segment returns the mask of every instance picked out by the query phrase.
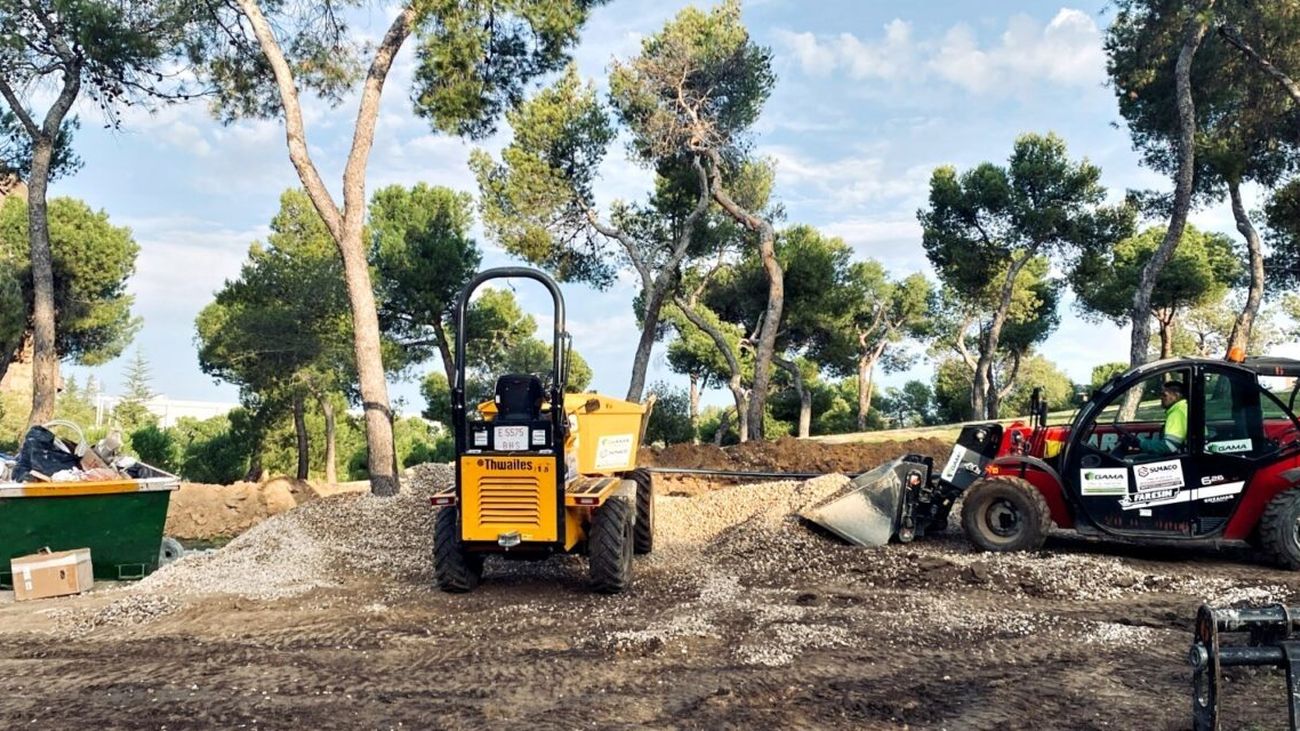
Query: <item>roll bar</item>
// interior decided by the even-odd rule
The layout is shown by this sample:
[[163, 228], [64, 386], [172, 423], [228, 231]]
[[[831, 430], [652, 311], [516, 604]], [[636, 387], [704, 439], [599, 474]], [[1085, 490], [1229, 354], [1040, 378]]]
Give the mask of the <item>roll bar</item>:
[[453, 428], [458, 453], [465, 450], [465, 423], [466, 407], [465, 398], [466, 348], [465, 320], [471, 297], [476, 289], [490, 280], [508, 278], [527, 278], [541, 283], [551, 294], [554, 310], [552, 354], [553, 358], [553, 376], [549, 396], [552, 418], [555, 423], [558, 435], [563, 433], [565, 422], [563, 403], [564, 393], [567, 382], [567, 346], [568, 335], [565, 328], [565, 304], [559, 285], [552, 277], [541, 271], [525, 267], [500, 267], [481, 271], [470, 280], [459, 295], [455, 311], [455, 382], [451, 385]]

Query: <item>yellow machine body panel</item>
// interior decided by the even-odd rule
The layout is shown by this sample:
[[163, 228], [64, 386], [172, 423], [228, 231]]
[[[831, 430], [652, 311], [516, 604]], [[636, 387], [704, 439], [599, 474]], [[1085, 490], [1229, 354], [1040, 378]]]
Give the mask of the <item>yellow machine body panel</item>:
[[[614, 475], [637, 468], [637, 455], [646, 409], [645, 405], [593, 393], [565, 394], [565, 410], [570, 419], [571, 427], [565, 447], [566, 454], [571, 455], [569, 479], [579, 475]], [[496, 412], [495, 404], [489, 400], [478, 405], [479, 412], [487, 419], [492, 419]], [[543, 414], [550, 411], [543, 404]]]
[[462, 539], [466, 541], [496, 541], [504, 534], [517, 533], [522, 542], [553, 542], [558, 540], [557, 460], [554, 455], [521, 454], [516, 455], [464, 455], [460, 457]]

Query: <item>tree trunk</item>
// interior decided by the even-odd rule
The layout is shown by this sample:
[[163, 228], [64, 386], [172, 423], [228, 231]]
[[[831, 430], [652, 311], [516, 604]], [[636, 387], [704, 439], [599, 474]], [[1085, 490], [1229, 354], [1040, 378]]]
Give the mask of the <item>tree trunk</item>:
[[692, 443], [699, 444], [699, 405], [701, 394], [700, 395], [699, 376], [696, 374], [691, 374], [689, 378], [689, 416], [692, 435]]
[[54, 416], [58, 382], [59, 361], [55, 346], [55, 315], [52, 248], [49, 237], [47, 199], [48, 180], [53, 154], [53, 138], [43, 136], [35, 141], [29, 191], [28, 210], [29, 239], [33, 297], [31, 319], [33, 332], [32, 395], [32, 409], [27, 422], [28, 427], [50, 421]]
[[715, 446], [721, 447], [725, 434], [730, 423], [730, 410], [724, 410], [720, 416], [718, 426], [716, 430], [712, 441]]
[[993, 419], [987, 398], [993, 386], [992, 368], [1000, 342], [1000, 334], [1008, 316], [1014, 293], [1015, 282], [1023, 268], [1036, 254], [1036, 247], [1030, 247], [1018, 261], [1013, 262], [1008, 271], [1000, 293], [1000, 300], [987, 331], [981, 339], [981, 346], [972, 384], [971, 402], [974, 420]]
[[721, 153], [712, 149], [709, 153], [712, 167], [710, 186], [715, 200], [732, 219], [759, 235], [759, 250], [761, 262], [768, 279], [768, 304], [762, 319], [755, 351], [754, 378], [750, 394], [747, 420], [749, 436], [762, 440], [765, 408], [777, 333], [780, 328], [784, 301], [784, 273], [775, 255], [775, 231], [771, 223], [751, 213], [740, 206], [722, 189], [720, 182], [722, 165]]
[[1159, 324], [1160, 352], [1160, 359], [1167, 359], [1173, 357], [1174, 320], [1173, 322], [1172, 312], [1168, 317], [1163, 317], [1157, 316], [1157, 320]]
[[367, 203], [365, 196], [365, 172], [373, 142], [383, 88], [394, 59], [418, 17], [417, 9], [409, 4], [400, 11], [377, 46], [362, 86], [353, 138], [343, 176], [343, 212], [339, 210], [311, 158], [299, 96], [291, 65], [284, 55], [272, 27], [256, 0], [235, 0], [251, 28], [275, 78], [285, 121], [286, 143], [290, 159], [308, 195], [340, 250], [353, 320], [355, 356], [365, 416], [371, 493], [385, 497], [399, 493], [393, 437], [392, 418], [382, 358], [377, 312], [362, 235]]
[[1219, 27], [1220, 34], [1271, 77], [1279, 83], [1296, 104], [1300, 106], [1300, 84], [1259, 54], [1234, 31], [1224, 26]]
[[[643, 392], [648, 364], [656, 338], [660, 315], [664, 301], [663, 287], [657, 282], [650, 289], [643, 315], [643, 323], [640, 337], [634, 357], [631, 379], [626, 397], [627, 401], [640, 402]], [[661, 278], [667, 275], [661, 274]]]
[[[1179, 120], [1178, 167], [1172, 215], [1163, 241], [1143, 268], [1130, 310], [1132, 329], [1130, 356], [1130, 366], [1135, 367], [1147, 362], [1150, 337], [1150, 305], [1157, 278], [1171, 257], [1182, 236], [1190, 208], [1194, 175], [1195, 153], [1195, 110], [1189, 71], [1207, 28], [1202, 16], [1194, 11], [1194, 16], [1188, 20], [1184, 30], [1182, 44], [1175, 68], [1177, 105]], [[1215, 0], [1208, 0], [1198, 9], [1209, 10]]]
[[728, 386], [737, 405], [738, 437], [741, 442], [746, 442], [750, 434], [749, 423], [750, 415], [747, 402], [751, 399], [742, 386], [743, 371], [735, 352], [720, 331], [695, 311], [693, 306], [679, 297], [673, 301], [692, 324], [709, 335], [727, 362], [730, 373]]
[[750, 437], [758, 439], [764, 439], [763, 426], [768, 387], [771, 375], [771, 365], [775, 356], [775, 341], [780, 324], [784, 301], [784, 286], [783, 271], [776, 258], [772, 228], [767, 225], [760, 234], [760, 254], [763, 266], [769, 280], [767, 308], [763, 318], [755, 354], [754, 380], [749, 403], [748, 426]]
[[875, 363], [866, 356], [860, 356], [858, 362], [857, 382], [858, 388], [857, 427], [858, 431], [867, 431], [867, 419], [870, 407], [870, 395], [872, 384], [874, 367]]
[[443, 366], [445, 374], [448, 380], [449, 387], [455, 383], [455, 373], [456, 369], [449, 339], [444, 325], [441, 321], [437, 321], [432, 324], [435, 334], [436, 343]]
[[250, 456], [249, 468], [244, 477], [244, 482], [260, 482], [264, 472], [261, 446], [259, 443]]
[[1259, 312], [1264, 286], [1264, 261], [1260, 236], [1249, 219], [1241, 197], [1239, 180], [1231, 179], [1228, 184], [1237, 228], [1246, 240], [1250, 270], [1250, 280], [1245, 304], [1242, 311], [1237, 317], [1230, 335], [1228, 345], [1229, 350], [1239, 347], [1244, 354], [1249, 345], [1254, 324]]
[[739, 377], [733, 377], [729, 387], [736, 405], [737, 415], [737, 427], [738, 441], [742, 443], [747, 441], [750, 433], [749, 426], [749, 396], [739, 382]]
[[377, 312], [367, 263], [359, 230], [356, 235], [339, 244], [343, 255], [346, 280], [353, 319], [354, 348], [365, 417], [368, 452], [368, 466], [372, 494], [384, 496], [397, 495], [399, 487], [395, 465], [396, 461], [391, 411], [382, 359], [380, 333]]
[[1000, 419], [1000, 405], [1013, 390], [1018, 379], [1018, 375], [1022, 362], [1021, 352], [1012, 352], [1012, 366], [1004, 383], [1000, 385], [993, 383], [991, 378], [990, 388], [987, 399], [988, 403], [989, 419]]
[[810, 437], [811, 411], [811, 393], [805, 386], [802, 373], [797, 364], [791, 361], [778, 357], [774, 357], [774, 363], [786, 371], [790, 376], [792, 384], [799, 399], [800, 405], [797, 430], [797, 436], [801, 438]]
[[336, 420], [333, 405], [329, 398], [328, 394], [318, 394], [318, 401], [324, 417], [325, 423], [325, 482], [332, 484], [337, 483], [336, 434]]
[[296, 394], [293, 398], [293, 417], [296, 435], [297, 453], [297, 471], [296, 476], [298, 480], [307, 480], [309, 473], [309, 444], [305, 421], [305, 398], [300, 394]]

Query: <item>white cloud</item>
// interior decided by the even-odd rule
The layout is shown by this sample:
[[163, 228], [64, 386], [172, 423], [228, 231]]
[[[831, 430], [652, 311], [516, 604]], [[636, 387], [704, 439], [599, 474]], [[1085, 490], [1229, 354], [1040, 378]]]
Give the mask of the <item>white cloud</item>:
[[1022, 13], [1011, 18], [997, 42], [983, 46], [972, 28], [962, 23], [951, 27], [937, 39], [915, 39], [911, 24], [898, 18], [887, 24], [881, 37], [865, 40], [847, 32], [824, 38], [807, 32], [774, 31], [778, 42], [806, 74], [819, 77], [841, 72], [853, 80], [873, 79], [921, 81], [931, 74], [974, 93], [1021, 93], [1030, 84], [1041, 82], [1070, 87], [1099, 86], [1105, 80], [1105, 62], [1101, 31], [1092, 17], [1076, 9], [1062, 8], [1045, 25]]
[[922, 272], [933, 277], [932, 270], [921, 246], [922, 230], [914, 216], [898, 214], [890, 217], [848, 218], [820, 225], [819, 229], [825, 234], [841, 238], [854, 249], [859, 257], [874, 259], [881, 262], [894, 277], [901, 277], [916, 272]]
[[858, 207], [868, 203], [907, 200], [923, 196], [933, 165], [915, 165], [899, 170], [883, 157], [869, 154], [850, 155], [827, 161], [812, 159], [793, 149], [782, 146], [768, 146], [761, 149], [762, 154], [775, 161], [780, 196], [791, 201], [799, 200], [830, 210]]
[[832, 38], [821, 39], [808, 32], [797, 33], [784, 30], [776, 30], [776, 39], [792, 53], [805, 73], [816, 76], [826, 76], [841, 68], [854, 80], [873, 78], [892, 79], [900, 77], [911, 67], [915, 48], [912, 37], [911, 23], [895, 18], [884, 27], [884, 37], [878, 42], [864, 42], [852, 34], [846, 32]]
[[1100, 87], [1105, 79], [1105, 61], [1100, 30], [1092, 18], [1078, 10], [1063, 7], [1044, 27], [1027, 15], [1018, 15], [1011, 18], [997, 45], [983, 49], [969, 27], [959, 24], [947, 32], [930, 61], [928, 67], [940, 76], [975, 93], [993, 92], [1004, 93], [1022, 91], [1027, 84], [1043, 81], [1062, 86]]

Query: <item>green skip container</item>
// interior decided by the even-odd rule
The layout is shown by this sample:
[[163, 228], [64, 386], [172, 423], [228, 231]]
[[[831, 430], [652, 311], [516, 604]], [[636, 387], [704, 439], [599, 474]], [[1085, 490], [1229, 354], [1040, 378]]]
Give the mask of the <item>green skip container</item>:
[[54, 483], [0, 483], [0, 587], [12, 587], [11, 559], [48, 548], [54, 551], [90, 548], [95, 579], [114, 580], [131, 580], [143, 578], [159, 567], [164, 528], [171, 492], [179, 488], [179, 477], [142, 464], [146, 470], [143, 478], [111, 481]]

